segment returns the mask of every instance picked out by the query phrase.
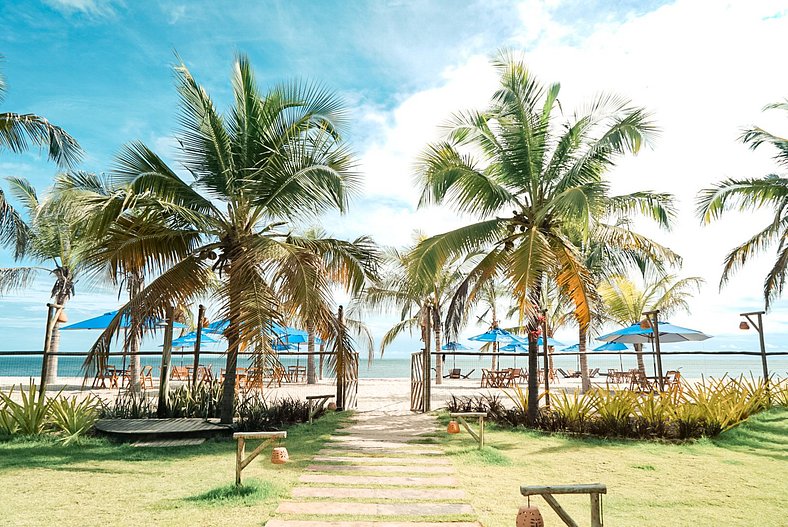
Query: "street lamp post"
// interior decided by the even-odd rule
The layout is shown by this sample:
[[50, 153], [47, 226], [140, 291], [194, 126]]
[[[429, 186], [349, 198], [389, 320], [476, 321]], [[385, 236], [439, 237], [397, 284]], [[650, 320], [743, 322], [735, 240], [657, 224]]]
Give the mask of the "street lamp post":
[[[764, 336], [762, 316], [765, 314], [765, 311], [757, 311], [739, 314], [743, 317], [758, 331], [762, 363], [764, 381], [768, 392], [769, 378]], [[740, 329], [749, 330], [749, 324], [743, 321], [740, 325]], [[757, 323], [752, 317], [757, 317]]]

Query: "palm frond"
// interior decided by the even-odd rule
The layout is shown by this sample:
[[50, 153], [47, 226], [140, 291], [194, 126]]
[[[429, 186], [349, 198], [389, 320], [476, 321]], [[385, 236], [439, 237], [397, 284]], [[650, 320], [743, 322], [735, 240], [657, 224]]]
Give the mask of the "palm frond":
[[77, 141], [60, 127], [52, 124], [45, 118], [32, 114], [19, 114], [7, 112], [0, 114], [0, 148], [4, 147], [13, 152], [17, 153], [26, 151], [32, 145], [43, 147], [47, 148], [48, 157], [60, 166], [69, 168], [77, 165], [82, 157], [82, 151]]

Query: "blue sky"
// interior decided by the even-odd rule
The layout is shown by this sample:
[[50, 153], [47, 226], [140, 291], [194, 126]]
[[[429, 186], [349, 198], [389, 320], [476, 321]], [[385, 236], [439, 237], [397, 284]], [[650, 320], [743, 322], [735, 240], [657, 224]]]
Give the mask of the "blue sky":
[[[640, 177], [612, 176], [623, 191], [634, 185], [675, 192], [683, 200], [683, 227], [664, 238], [685, 255], [687, 272], [705, 277], [708, 285], [692, 307], [710, 333], [734, 326], [738, 309], [757, 307], [763, 261], [721, 297], [716, 288], [723, 251], [758, 225], [756, 216], [701, 234], [691, 212], [691, 197], [702, 185], [729, 175], [759, 175], [769, 171], [769, 156], [753, 154], [737, 145], [738, 128], [762, 119], [761, 106], [788, 94], [788, 82], [778, 50], [784, 48], [785, 11], [779, 2], [747, 3], [604, 1], [417, 1], [149, 2], [93, 0], [48, 0], [44, 1], [5, 1], [0, 12], [0, 51], [9, 91], [1, 110], [42, 114], [74, 135], [87, 152], [82, 169], [106, 172], [121, 144], [138, 138], [170, 158], [177, 124], [176, 99], [171, 70], [177, 53], [222, 108], [229, 94], [229, 75], [234, 53], [248, 53], [262, 85], [296, 77], [318, 80], [345, 96], [354, 116], [348, 136], [360, 158], [368, 186], [347, 218], [326, 218], [326, 229], [345, 237], [370, 232], [383, 244], [404, 244], [417, 226], [433, 235], [463, 221], [447, 210], [416, 211], [416, 195], [410, 175], [413, 159], [452, 111], [483, 104], [495, 84], [487, 59], [497, 48], [508, 47], [523, 51], [530, 64], [546, 80], [562, 80], [568, 109], [601, 90], [615, 90], [652, 109], [663, 126], [663, 139], [653, 152], [621, 167]], [[33, 290], [0, 301], [0, 320], [15, 328], [6, 344], [38, 348], [38, 337], [30, 342], [48, 287], [44, 280]], [[48, 185], [56, 169], [33, 152], [19, 156], [0, 151], [0, 176], [27, 176], [39, 189]], [[115, 294], [81, 290], [72, 306], [72, 319], [99, 313], [117, 303]], [[695, 151], [717, 159], [695, 166], [695, 156], [684, 147], [704, 135]], [[783, 302], [773, 315], [781, 330], [788, 331]], [[731, 47], [732, 33], [741, 42], [752, 42], [753, 53]], [[371, 322], [378, 335], [391, 320], [376, 319]], [[725, 246], [711, 244], [718, 233], [725, 233]], [[413, 341], [402, 341], [401, 352], [413, 347]], [[0, 266], [9, 264], [8, 255], [0, 255]], [[675, 170], [676, 165], [686, 165], [686, 173]]]

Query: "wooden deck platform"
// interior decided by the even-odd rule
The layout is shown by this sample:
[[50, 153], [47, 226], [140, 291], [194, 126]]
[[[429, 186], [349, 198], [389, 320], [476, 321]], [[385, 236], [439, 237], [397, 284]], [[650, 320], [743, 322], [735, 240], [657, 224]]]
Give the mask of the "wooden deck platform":
[[100, 419], [95, 426], [96, 430], [102, 433], [122, 440], [194, 438], [202, 438], [220, 436], [231, 436], [234, 430], [230, 427], [199, 418], [178, 418], [160, 419], [150, 418], [148, 419]]

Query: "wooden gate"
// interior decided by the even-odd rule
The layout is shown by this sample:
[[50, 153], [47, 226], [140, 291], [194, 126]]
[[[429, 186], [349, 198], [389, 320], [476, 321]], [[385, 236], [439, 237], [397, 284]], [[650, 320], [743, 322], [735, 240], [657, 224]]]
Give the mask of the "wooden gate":
[[340, 377], [337, 378], [337, 390], [336, 403], [338, 408], [344, 410], [357, 408], [358, 404], [357, 396], [358, 392], [358, 377], [359, 357], [358, 353], [353, 353], [350, 357], [350, 371], [347, 379]]
[[410, 393], [411, 397], [411, 411], [416, 412], [424, 412], [424, 368], [423, 352], [411, 353], [411, 371], [410, 375], [411, 389]]

